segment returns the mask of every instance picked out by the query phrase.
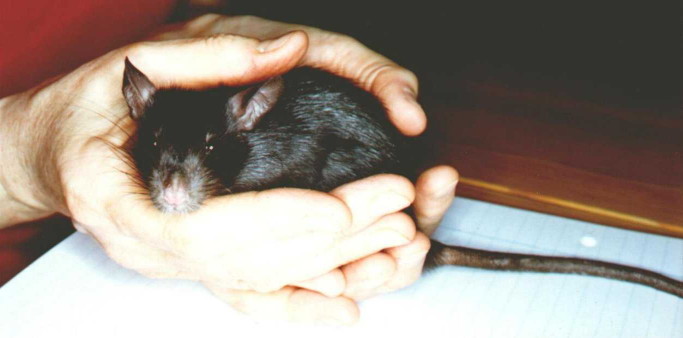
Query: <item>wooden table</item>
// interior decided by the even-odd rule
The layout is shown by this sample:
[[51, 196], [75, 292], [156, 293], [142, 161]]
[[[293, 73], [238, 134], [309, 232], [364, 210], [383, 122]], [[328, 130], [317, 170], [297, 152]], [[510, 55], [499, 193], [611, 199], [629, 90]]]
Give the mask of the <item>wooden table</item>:
[[261, 1], [232, 1], [228, 13], [247, 13], [284, 21], [311, 25], [348, 34], [416, 73], [420, 80], [421, 100], [430, 118], [431, 163], [450, 163], [462, 173], [459, 195], [627, 228], [683, 237], [683, 108], [680, 83], [680, 27], [678, 6], [661, 3], [627, 3], [615, 0], [595, 2], [495, 1], [419, 2], [372, 1], [359, 3]]
[[472, 81], [462, 86], [461, 103], [437, 98], [424, 98], [424, 107], [430, 112], [432, 161], [454, 165], [462, 175], [458, 195], [610, 225], [679, 237], [683, 237], [683, 118], [650, 119], [648, 112], [622, 109], [564, 96], [556, 93], [509, 88], [494, 82]]

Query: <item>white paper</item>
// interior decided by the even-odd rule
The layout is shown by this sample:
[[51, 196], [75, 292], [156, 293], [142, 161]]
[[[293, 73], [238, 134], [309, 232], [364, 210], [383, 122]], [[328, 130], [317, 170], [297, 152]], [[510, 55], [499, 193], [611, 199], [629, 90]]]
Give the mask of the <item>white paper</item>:
[[[69, 237], [0, 289], [0, 337], [290, 337], [422, 337], [429, 334], [438, 337], [683, 337], [683, 300], [647, 287], [599, 278], [567, 275], [483, 271], [459, 267], [442, 268], [425, 276], [417, 284], [398, 292], [373, 298], [361, 303], [361, 320], [356, 326], [346, 328], [257, 321], [237, 313], [214, 297], [198, 283], [175, 280], [151, 280], [119, 266], [108, 258], [93, 239], [78, 233]], [[629, 231], [466, 199], [458, 198], [434, 237], [445, 242], [489, 249], [585, 257], [638, 266], [664, 273], [678, 279], [683, 279], [683, 240]]]

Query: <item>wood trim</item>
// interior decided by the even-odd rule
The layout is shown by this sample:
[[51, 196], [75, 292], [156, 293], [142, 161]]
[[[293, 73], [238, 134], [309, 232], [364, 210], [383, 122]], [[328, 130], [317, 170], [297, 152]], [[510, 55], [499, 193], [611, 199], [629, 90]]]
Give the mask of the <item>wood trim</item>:
[[466, 177], [461, 177], [458, 188], [458, 195], [541, 212], [603, 224], [615, 226], [634, 230], [678, 237], [683, 238], [683, 227], [665, 223], [659, 221], [620, 211], [612, 210], [577, 202], [517, 189], [510, 187], [494, 184]]

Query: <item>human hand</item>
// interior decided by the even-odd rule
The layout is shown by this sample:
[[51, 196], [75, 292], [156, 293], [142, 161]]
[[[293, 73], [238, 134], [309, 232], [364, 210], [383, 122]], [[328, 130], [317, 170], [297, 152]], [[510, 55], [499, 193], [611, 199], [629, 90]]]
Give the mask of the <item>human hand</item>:
[[347, 323], [358, 317], [356, 304], [340, 294], [345, 290], [345, 280], [338, 267], [385, 249], [410, 243], [416, 234], [411, 218], [399, 212], [414, 200], [414, 188], [406, 179], [391, 175], [380, 175], [349, 184], [351, 190], [341, 195], [294, 189], [280, 189], [231, 195], [210, 200], [198, 211], [189, 215], [162, 214], [137, 193], [130, 166], [120, 156], [120, 149], [134, 129], [120, 91], [124, 57], [129, 56], [159, 88], [174, 85], [197, 88], [220, 84], [235, 85], [257, 81], [283, 73], [298, 63], [306, 48], [307, 37], [299, 31], [275, 41], [264, 42], [233, 36], [215, 36], [211, 38], [135, 44], [109, 53], [52, 82], [27, 92], [3, 99], [0, 105], [4, 127], [0, 131], [3, 143], [13, 145], [14, 152], [2, 152], [2, 163], [16, 165], [2, 170], [3, 177], [14, 176], [12, 182], [2, 179], [3, 187], [15, 201], [44, 213], [59, 211], [72, 217], [78, 230], [92, 235], [115, 261], [148, 276], [182, 278], [201, 281], [223, 298], [240, 309], [256, 315], [297, 320], [320, 320]]
[[[294, 30], [304, 31], [309, 37], [310, 45], [298, 65], [320, 68], [349, 79], [371, 92], [383, 102], [393, 123], [406, 135], [419, 135], [425, 128], [426, 118], [422, 109], [416, 101], [418, 85], [415, 75], [386, 58], [372, 51], [353, 38], [340, 34], [300, 25], [277, 22], [251, 16], [230, 17], [208, 14], [154, 34], [154, 38], [159, 40], [211, 35], [219, 33], [227, 33], [263, 39], [275, 37]], [[376, 293], [392, 291], [410, 284], [419, 277], [424, 259], [429, 247], [428, 238], [419, 233], [410, 244], [365, 258], [343, 268], [347, 282], [346, 295], [356, 299], [366, 298]], [[453, 198], [458, 176], [453, 167], [439, 166], [423, 172], [417, 183], [417, 193], [414, 209], [419, 228], [429, 235], [435, 230]]]
[[309, 39], [309, 46], [306, 52], [298, 62], [298, 66], [306, 66], [322, 69], [352, 81], [362, 88], [374, 94], [386, 107], [391, 120], [402, 133], [411, 136], [419, 135], [426, 128], [426, 115], [416, 100], [418, 91], [418, 82], [416, 76], [410, 71], [398, 65], [389, 59], [371, 50], [352, 37], [307, 26], [278, 22], [252, 16], [237, 16], [231, 17], [214, 14], [207, 14], [186, 22], [165, 27], [152, 35], [151, 39], [159, 40], [180, 39], [212, 36], [216, 34], [232, 34], [259, 39], [272, 39], [293, 31], [304, 31]]
[[[406, 135], [418, 135], [424, 130], [426, 123], [425, 113], [416, 101], [418, 85], [415, 75], [386, 58], [372, 51], [351, 37], [310, 27], [273, 21], [251, 16], [228, 17], [214, 14], [209, 14], [184, 23], [165, 28], [160, 32], [153, 34], [153, 39], [161, 40], [205, 36], [221, 33], [226, 33], [262, 39], [272, 38], [294, 30], [305, 31], [309, 38], [309, 47], [297, 65], [320, 68], [349, 79], [371, 92], [383, 102], [393, 123]], [[393, 291], [411, 284], [419, 278], [430, 241], [423, 233], [418, 233], [411, 243], [369, 256], [342, 267], [346, 282], [345, 296], [354, 299], [364, 299], [376, 294]], [[413, 206], [419, 230], [429, 235], [435, 230], [453, 199], [458, 175], [452, 167], [439, 166], [423, 172], [416, 184], [417, 195]], [[349, 188], [341, 187], [331, 194], [345, 194]]]

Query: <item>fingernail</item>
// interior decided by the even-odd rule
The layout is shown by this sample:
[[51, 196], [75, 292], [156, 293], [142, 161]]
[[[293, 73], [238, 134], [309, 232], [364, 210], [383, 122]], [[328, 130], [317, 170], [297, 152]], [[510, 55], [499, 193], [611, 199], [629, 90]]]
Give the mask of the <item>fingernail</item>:
[[267, 40], [262, 42], [257, 46], [257, 50], [261, 53], [266, 53], [274, 51], [283, 46], [288, 42], [292, 35], [290, 34], [286, 34], [274, 40]]
[[448, 197], [449, 195], [453, 195], [454, 193], [455, 188], [458, 182], [459, 181], [455, 181], [450, 184], [446, 185], [446, 188], [445, 188], [439, 192], [438, 197]]

